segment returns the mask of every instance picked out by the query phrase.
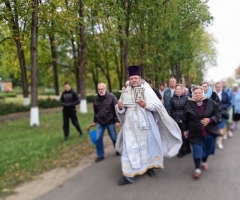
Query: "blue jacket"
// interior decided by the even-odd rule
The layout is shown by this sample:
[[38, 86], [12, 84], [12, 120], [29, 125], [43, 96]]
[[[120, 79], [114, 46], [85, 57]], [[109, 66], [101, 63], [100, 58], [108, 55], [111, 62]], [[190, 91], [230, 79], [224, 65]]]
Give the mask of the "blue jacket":
[[227, 92], [222, 91], [221, 97], [222, 97], [221, 101], [221, 105], [222, 109], [226, 110], [231, 106], [231, 102], [229, 97], [227, 93]]
[[171, 98], [171, 92], [170, 88], [167, 88], [164, 92], [163, 98], [164, 102], [164, 105], [167, 110], [168, 106], [168, 105]]
[[240, 114], [240, 88], [236, 94], [235, 96], [234, 94], [234, 103], [233, 101], [234, 108], [234, 112]]

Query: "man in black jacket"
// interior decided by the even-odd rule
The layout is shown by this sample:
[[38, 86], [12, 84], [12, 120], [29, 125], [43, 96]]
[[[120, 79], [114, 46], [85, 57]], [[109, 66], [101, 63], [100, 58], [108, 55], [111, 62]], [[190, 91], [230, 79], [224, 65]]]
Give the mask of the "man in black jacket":
[[97, 137], [96, 141], [97, 159], [94, 161], [97, 162], [102, 161], [104, 158], [104, 152], [103, 139], [105, 128], [107, 128], [110, 137], [112, 141], [114, 146], [115, 146], [116, 141], [117, 137], [116, 133], [115, 124], [115, 122], [118, 127], [120, 125], [117, 117], [115, 111], [115, 106], [118, 102], [118, 101], [114, 94], [110, 93], [106, 91], [106, 85], [103, 83], [99, 83], [98, 86], [98, 93], [95, 98], [93, 103], [94, 113], [93, 125], [97, 125]]
[[67, 141], [69, 136], [69, 119], [71, 119], [72, 123], [75, 127], [79, 133], [80, 138], [83, 134], [79, 122], [78, 124], [78, 119], [76, 113], [76, 104], [77, 106], [80, 102], [79, 96], [78, 96], [76, 92], [72, 90], [68, 82], [66, 82], [64, 83], [64, 87], [65, 91], [62, 94], [60, 99], [62, 103], [63, 107], [63, 125], [64, 137], [64, 141]]

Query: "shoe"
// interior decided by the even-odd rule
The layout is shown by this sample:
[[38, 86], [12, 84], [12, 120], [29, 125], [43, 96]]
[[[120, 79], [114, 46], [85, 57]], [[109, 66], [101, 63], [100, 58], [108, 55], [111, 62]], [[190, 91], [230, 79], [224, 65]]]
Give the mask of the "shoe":
[[184, 155], [182, 153], [178, 153], [177, 156], [178, 158], [182, 158]]
[[80, 132], [79, 135], [80, 139], [83, 135], [83, 132]]
[[201, 169], [205, 171], [208, 171], [209, 169], [208, 165], [207, 164], [203, 164], [202, 166], [201, 164]]
[[130, 178], [124, 177], [122, 178], [118, 181], [118, 184], [121, 186], [128, 184], [132, 184], [133, 182], [134, 181], [130, 181]]
[[199, 179], [201, 175], [201, 173], [195, 171], [193, 175], [194, 180], [195, 179]]
[[65, 136], [63, 140], [64, 142], [68, 141], [68, 137]]
[[97, 157], [95, 161], [96, 163], [101, 161], [104, 160], [104, 157]]
[[227, 139], [227, 135], [225, 133], [223, 136], [224, 141], [225, 140]]
[[228, 130], [228, 135], [229, 137], [233, 137], [233, 134], [231, 130], [229, 132]]
[[149, 169], [148, 168], [147, 173], [149, 177], [154, 177], [155, 175], [155, 173], [153, 169]]
[[116, 156], [122, 155], [120, 153], [116, 151]]
[[222, 144], [221, 143], [217, 143], [217, 145], [219, 149], [223, 149], [224, 148]]

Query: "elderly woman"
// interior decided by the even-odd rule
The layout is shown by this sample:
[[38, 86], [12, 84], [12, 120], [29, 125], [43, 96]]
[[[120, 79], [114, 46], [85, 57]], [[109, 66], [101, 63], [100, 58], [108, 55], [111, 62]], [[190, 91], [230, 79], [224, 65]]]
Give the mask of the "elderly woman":
[[214, 155], [216, 137], [222, 135], [218, 131], [217, 125], [221, 118], [222, 114], [220, 106], [212, 100], [205, 97], [204, 98], [203, 89], [201, 86], [196, 86], [193, 90], [193, 98], [188, 100], [186, 106], [184, 110], [183, 119], [183, 124], [184, 136], [189, 139], [190, 144], [191, 143], [193, 151], [193, 157], [195, 165], [195, 170], [193, 176], [196, 179], [200, 178], [201, 174], [201, 170], [208, 170], [207, 160], [209, 155]]
[[182, 84], [177, 84], [175, 90], [175, 94], [171, 98], [169, 102], [167, 110], [169, 114], [175, 121], [178, 125], [182, 133], [182, 137], [183, 143], [181, 147], [177, 156], [180, 158], [189, 153], [191, 153], [190, 143], [189, 143], [188, 139], [184, 137], [182, 127], [183, 112], [187, 102], [188, 98], [183, 92], [183, 88], [184, 88]]
[[200, 83], [200, 86], [203, 88], [204, 92], [204, 96], [207, 98], [211, 99], [217, 103], [220, 104], [220, 100], [217, 94], [215, 94], [217, 93], [213, 91], [211, 87], [208, 83], [209, 82], [204, 81]]
[[[230, 108], [231, 104], [229, 97], [227, 93], [223, 91], [223, 86], [221, 82], [217, 82], [215, 85], [215, 89], [216, 93], [220, 99], [221, 105], [222, 110], [228, 112], [226, 111]], [[224, 136], [222, 137], [218, 137], [217, 144], [217, 145], [219, 149], [223, 149], [222, 138], [227, 139], [226, 126], [226, 119], [223, 114], [221, 120], [222, 121], [218, 124], [219, 132]]]

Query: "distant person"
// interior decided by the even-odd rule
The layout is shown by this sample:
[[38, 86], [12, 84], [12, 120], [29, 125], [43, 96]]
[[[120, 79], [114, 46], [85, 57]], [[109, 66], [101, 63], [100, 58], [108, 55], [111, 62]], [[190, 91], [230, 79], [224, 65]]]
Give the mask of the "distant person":
[[[218, 96], [220, 100], [221, 104], [222, 111], [225, 111], [228, 115], [228, 112], [227, 112], [231, 105], [231, 103], [229, 97], [227, 93], [223, 91], [223, 87], [221, 82], [217, 82], [215, 85], [215, 89], [216, 93]], [[217, 145], [219, 149], [223, 149], [223, 139], [227, 139], [226, 124], [226, 120], [227, 120], [225, 115], [222, 115], [221, 120], [218, 124], [219, 132], [224, 136], [222, 137], [218, 137], [217, 140]]]
[[202, 87], [204, 91], [204, 96], [207, 98], [211, 99], [220, 105], [221, 103], [219, 98], [217, 94], [215, 94], [217, 93], [213, 91], [212, 88], [207, 81], [202, 81], [200, 84], [201, 88]]
[[175, 121], [178, 125], [182, 133], [182, 139], [183, 143], [181, 147], [177, 156], [180, 158], [190, 153], [191, 153], [190, 143], [189, 143], [188, 139], [184, 137], [183, 132], [182, 122], [183, 118], [183, 112], [185, 107], [188, 100], [188, 96], [184, 94], [183, 93], [183, 86], [182, 84], [178, 84], [176, 85], [175, 94], [171, 98], [169, 102], [167, 110], [169, 114]]
[[183, 119], [183, 124], [184, 136], [189, 139], [190, 144], [191, 142], [193, 153], [193, 157], [195, 166], [195, 170], [193, 176], [194, 180], [200, 178], [201, 174], [201, 169], [205, 171], [209, 169], [207, 162], [209, 155], [213, 155], [215, 150], [216, 137], [221, 135], [218, 130], [217, 125], [221, 119], [222, 113], [220, 106], [214, 101], [205, 97], [204, 98], [203, 90], [201, 86], [196, 86], [193, 90], [193, 98], [188, 99], [187, 105], [184, 110]]
[[168, 107], [169, 102], [171, 97], [174, 95], [176, 84], [176, 79], [172, 77], [172, 78], [169, 79], [169, 88], [168, 88], [164, 91], [164, 95], [163, 99], [165, 108], [167, 109]]
[[233, 92], [234, 96], [233, 101], [233, 122], [231, 126], [232, 133], [235, 130], [240, 129], [240, 90], [238, 84], [233, 84]]
[[183, 90], [183, 94], [187, 96], [191, 97], [189, 93], [189, 89], [186, 87], [184, 87]]
[[80, 102], [79, 96], [78, 96], [76, 92], [72, 90], [70, 84], [67, 82], [65, 82], [64, 85], [64, 89], [65, 89], [60, 98], [61, 101], [63, 106], [63, 112], [62, 110], [63, 116], [63, 125], [64, 137], [64, 141], [67, 141], [69, 136], [69, 119], [71, 119], [73, 125], [74, 125], [78, 132], [80, 137], [84, 134], [83, 133], [81, 129], [79, 122], [78, 124], [78, 119], [76, 113], [76, 104], [77, 106]]
[[164, 97], [164, 92], [166, 88], [165, 89], [165, 84], [163, 83], [160, 84], [159, 92], [162, 98]]
[[[119, 121], [116, 115], [115, 110], [115, 106], [118, 102], [118, 101], [115, 95], [111, 93], [107, 92], [106, 86], [107, 85], [103, 83], [99, 83], [98, 86], [98, 93], [94, 99], [93, 105], [94, 113], [93, 125], [97, 125], [96, 132], [97, 130], [96, 147], [97, 157], [95, 161], [95, 162], [99, 162], [103, 160], [104, 160], [104, 149], [103, 140], [105, 128], [107, 128], [108, 132], [109, 135], [113, 143], [114, 148], [115, 147], [117, 136], [115, 126], [120, 126]], [[116, 152], [116, 156], [120, 154]]]

